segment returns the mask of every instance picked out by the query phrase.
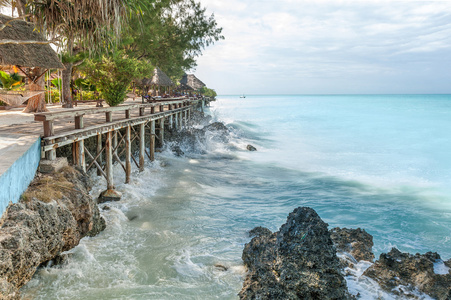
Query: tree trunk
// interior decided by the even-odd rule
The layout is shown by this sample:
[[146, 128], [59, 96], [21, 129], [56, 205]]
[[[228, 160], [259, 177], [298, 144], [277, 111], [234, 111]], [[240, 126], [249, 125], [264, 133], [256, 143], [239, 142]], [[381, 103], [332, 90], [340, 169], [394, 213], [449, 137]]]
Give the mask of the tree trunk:
[[[25, 113], [43, 112], [48, 111], [46, 107], [45, 98], [45, 92], [43, 92], [39, 94], [28, 99], [28, 103], [26, 108], [22, 111]], [[31, 82], [28, 87], [29, 92], [30, 91], [44, 91], [45, 89], [45, 83], [44, 76], [41, 76], [37, 81], [37, 83], [35, 83]], [[35, 68], [34, 70], [34, 74], [38, 74], [40, 75], [43, 71], [43, 69], [39, 68]]]
[[63, 105], [63, 107], [69, 108], [73, 108], [71, 91], [70, 87], [72, 71], [73, 67], [73, 63], [64, 63], [65, 68], [62, 72], [62, 93], [61, 97]]

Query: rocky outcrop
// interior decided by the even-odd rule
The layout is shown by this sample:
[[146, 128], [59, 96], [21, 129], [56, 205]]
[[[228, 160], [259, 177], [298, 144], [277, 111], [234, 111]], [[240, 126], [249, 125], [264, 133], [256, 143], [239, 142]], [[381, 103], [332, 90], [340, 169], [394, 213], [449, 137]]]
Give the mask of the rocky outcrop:
[[443, 300], [447, 300], [451, 299], [451, 273], [448, 266], [449, 261], [445, 264], [437, 253], [428, 252], [422, 255], [418, 253], [414, 255], [407, 253], [403, 253], [394, 247], [389, 253], [383, 253], [375, 263], [364, 272], [364, 275], [373, 279], [385, 290], [393, 293], [396, 295], [400, 295], [418, 299], [415, 295], [418, 290], [436, 299]]
[[242, 257], [245, 265], [249, 270], [240, 293], [240, 299], [349, 299], [346, 282], [341, 273], [339, 262], [327, 226], [312, 208], [302, 207], [296, 209], [288, 216], [286, 224], [282, 225], [279, 231], [274, 233], [265, 228], [260, 227], [250, 231], [255, 237], [245, 246]]
[[354, 263], [364, 260], [364, 261], [373, 262], [374, 258], [374, 255], [372, 251], [373, 243], [373, 237], [364, 230], [359, 228], [355, 229], [339, 228], [337, 227], [330, 230], [330, 235], [333, 242], [339, 254], [342, 267], [353, 267]]
[[246, 149], [249, 151], [257, 151], [257, 149], [253, 146], [249, 144], [249, 145], [246, 146]]
[[169, 144], [173, 143], [170, 147], [171, 151], [177, 156], [184, 156], [184, 150], [188, 152], [197, 153], [202, 150], [202, 147], [199, 147], [199, 145], [205, 144], [208, 139], [219, 142], [224, 143], [228, 142], [229, 138], [230, 131], [223, 123], [219, 122], [216, 122], [203, 126], [201, 129], [193, 127], [189, 127], [188, 129], [177, 130], [173, 129], [168, 129], [165, 133], [165, 139]]
[[105, 222], [99, 213], [96, 203], [88, 193], [89, 189], [87, 178], [75, 169], [68, 167], [53, 175], [38, 175], [24, 194], [20, 202], [9, 206], [2, 217], [0, 231], [0, 299], [19, 299], [18, 289], [31, 279], [38, 266], [58, 256], [61, 252], [69, 250], [77, 245], [82, 237], [95, 235], [105, 228]]

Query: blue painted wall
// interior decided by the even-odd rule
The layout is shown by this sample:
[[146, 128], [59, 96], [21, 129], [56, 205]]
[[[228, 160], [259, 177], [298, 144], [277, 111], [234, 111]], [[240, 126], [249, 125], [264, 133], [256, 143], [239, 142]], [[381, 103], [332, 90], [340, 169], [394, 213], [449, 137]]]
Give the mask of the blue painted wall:
[[4, 212], [10, 201], [16, 203], [22, 194], [27, 188], [33, 179], [34, 177], [40, 161], [41, 151], [41, 140], [39, 137], [34, 144], [18, 159], [13, 164], [6, 172], [1, 175], [0, 180], [0, 216]]

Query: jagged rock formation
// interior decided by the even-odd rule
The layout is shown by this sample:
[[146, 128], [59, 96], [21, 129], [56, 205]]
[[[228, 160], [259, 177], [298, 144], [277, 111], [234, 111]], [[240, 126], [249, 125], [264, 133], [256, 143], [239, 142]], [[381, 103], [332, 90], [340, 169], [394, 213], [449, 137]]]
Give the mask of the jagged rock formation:
[[82, 237], [96, 235], [105, 228], [105, 221], [100, 215], [96, 203], [88, 193], [89, 189], [87, 178], [80, 172], [67, 166], [61, 172], [51, 175], [38, 175], [24, 194], [20, 202], [9, 206], [3, 215], [0, 224], [0, 299], [19, 299], [18, 289], [31, 279], [38, 266], [58, 256], [61, 252], [69, 250], [77, 245]]
[[246, 149], [249, 151], [257, 151], [257, 150], [254, 146], [249, 144], [249, 145], [246, 146]]
[[[424, 293], [438, 300], [451, 300], [451, 272], [448, 270], [451, 265], [451, 261], [443, 262], [437, 253], [428, 252], [422, 255], [418, 253], [414, 255], [407, 253], [401, 253], [398, 249], [394, 248], [388, 253], [383, 253], [375, 263], [364, 272], [364, 275], [377, 281], [382, 288], [397, 295], [401, 295], [418, 299], [415, 295], [416, 290]], [[443, 269], [449, 273], [441, 274], [435, 270], [440, 263]]]
[[165, 132], [165, 137], [166, 141], [170, 143], [174, 143], [170, 148], [173, 153], [177, 156], [181, 156], [184, 155], [183, 149], [189, 152], [199, 152], [199, 144], [205, 144], [207, 138], [214, 140], [218, 142], [226, 143], [228, 140], [230, 132], [228, 128], [224, 124], [220, 122], [216, 122], [209, 124], [200, 129], [191, 127], [189, 129], [177, 130], [172, 130], [170, 129]]
[[268, 229], [260, 227], [254, 229], [250, 234], [257, 235], [245, 247], [242, 257], [245, 265], [249, 270], [240, 293], [240, 299], [349, 299], [346, 282], [341, 273], [338, 258], [327, 228], [328, 224], [324, 223], [314, 210], [306, 207], [296, 209], [288, 216], [286, 224], [282, 225], [279, 232], [272, 233]]
[[[330, 230], [330, 235], [333, 242], [336, 248], [340, 255], [340, 261], [343, 268], [348, 267], [354, 267], [354, 264], [362, 260], [370, 262], [374, 262], [374, 255], [372, 251], [373, 243], [373, 237], [364, 230], [359, 228], [355, 229], [339, 228], [337, 227]], [[349, 257], [350, 254], [353, 257]]]

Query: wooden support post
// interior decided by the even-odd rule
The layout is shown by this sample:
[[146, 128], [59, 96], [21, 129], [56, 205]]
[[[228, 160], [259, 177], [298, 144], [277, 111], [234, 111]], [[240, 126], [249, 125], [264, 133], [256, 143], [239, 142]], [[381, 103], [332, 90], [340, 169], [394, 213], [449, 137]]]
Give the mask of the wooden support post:
[[174, 124], [175, 129], [178, 129], [178, 113], [173, 114], [175, 115], [171, 115], [171, 118], [174, 116], [175, 121]]
[[114, 131], [113, 136], [112, 144], [114, 152], [113, 155], [117, 155], [117, 150], [118, 140], [117, 131]]
[[139, 110], [139, 116], [144, 116], [145, 110], [145, 108], [144, 107], [140, 107]]
[[[75, 153], [74, 157], [75, 159], [74, 161], [75, 165], [79, 166], [85, 173], [86, 171], [86, 165], [85, 156], [84, 145], [84, 141], [83, 139], [74, 143], [75, 149], [73, 147]], [[75, 129], [80, 129], [84, 128], [83, 115], [79, 115], [81, 116], [75, 116]]]
[[112, 142], [112, 138], [113, 132], [108, 130], [106, 141], [106, 168], [107, 190], [101, 193], [99, 197], [99, 203], [110, 201], [116, 201], [120, 200], [121, 194], [114, 189], [113, 171], [113, 163]]
[[[53, 120], [48, 120], [50, 121], [44, 121], [44, 137], [49, 137], [54, 135], [54, 131]], [[56, 158], [56, 149], [52, 149], [52, 150], [46, 152], [45, 154], [45, 158], [48, 160], [55, 160]], [[50, 141], [53, 143], [54, 141], [55, 140]]]
[[160, 123], [159, 124], [160, 127], [159, 132], [159, 139], [161, 147], [163, 147], [164, 143], [164, 125], [165, 119], [164, 117], [159, 120]]
[[131, 127], [129, 124], [126, 129], [126, 136], [125, 140], [126, 156], [125, 162], [126, 170], [126, 178], [125, 183], [130, 183], [131, 167]]
[[[97, 161], [100, 166], [102, 165], [102, 153], [101, 155], [102, 149], [102, 135], [103, 134], [99, 133], [97, 135], [97, 148], [96, 155], [98, 155]], [[102, 175], [100, 171], [101, 170], [97, 170], [97, 175], [100, 176]]]
[[155, 132], [156, 134], [155, 125], [155, 121], [151, 121], [150, 134], [150, 160], [153, 161], [155, 160]]
[[170, 115], [168, 118], [169, 122], [168, 120], [168, 125], [170, 126], [168, 126], [171, 130], [173, 127], [173, 115]]
[[109, 111], [105, 113], [106, 117], [106, 122], [112, 122], [112, 113], [113, 112]]
[[164, 105], [160, 105], [159, 107], [159, 111], [162, 112], [164, 111]]
[[151, 109], [151, 114], [154, 114], [155, 112], [155, 106], [152, 106]]
[[113, 168], [112, 139], [113, 131], [108, 131], [107, 135], [106, 144], [106, 164], [107, 184], [107, 189], [109, 190], [113, 190], [114, 188], [113, 172]]
[[145, 146], [145, 125], [144, 123], [139, 125], [140, 130], [139, 133], [140, 146], [139, 149], [139, 170], [140, 172], [144, 171], [144, 164]]

